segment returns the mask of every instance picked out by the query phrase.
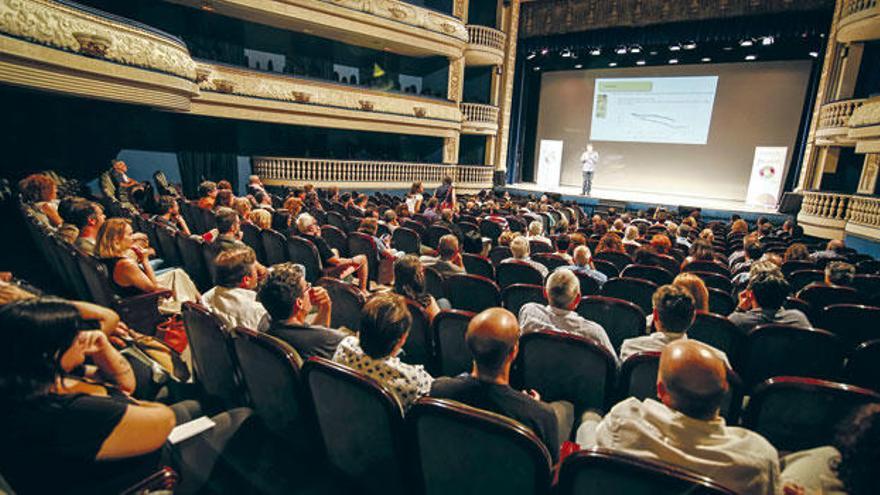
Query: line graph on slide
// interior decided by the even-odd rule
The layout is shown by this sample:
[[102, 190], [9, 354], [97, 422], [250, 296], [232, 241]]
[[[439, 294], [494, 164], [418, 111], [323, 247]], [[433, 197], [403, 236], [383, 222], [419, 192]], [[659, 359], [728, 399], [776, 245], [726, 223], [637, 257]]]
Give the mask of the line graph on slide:
[[590, 139], [596, 141], [611, 141], [688, 144], [706, 144], [708, 136], [718, 79], [717, 75], [702, 77], [681, 77], [602, 79], [596, 79]]

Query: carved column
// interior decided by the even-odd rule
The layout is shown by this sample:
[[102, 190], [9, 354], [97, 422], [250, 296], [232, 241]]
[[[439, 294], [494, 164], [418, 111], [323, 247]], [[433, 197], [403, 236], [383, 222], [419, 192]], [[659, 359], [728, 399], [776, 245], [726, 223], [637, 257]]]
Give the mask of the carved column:
[[840, 59], [839, 66], [833, 99], [836, 100], [848, 99], [853, 97], [862, 61], [862, 57], [864, 49], [864, 44], [860, 43], [854, 43], [841, 49], [846, 51], [846, 55]]
[[466, 57], [462, 56], [456, 59], [450, 59], [448, 74], [448, 88], [447, 99], [461, 104], [462, 99], [464, 78], [465, 58]]
[[840, 147], [820, 147], [816, 155], [813, 174], [810, 179], [810, 182], [806, 184], [807, 188], [813, 190], [820, 190], [822, 180], [824, 173], [836, 173], [840, 152]]
[[873, 195], [875, 192], [878, 174], [878, 169], [880, 169], [880, 154], [866, 154], [861, 176], [857, 192], [859, 194]]
[[453, 136], [444, 137], [443, 154], [443, 164], [457, 164], [459, 157], [460, 134], [457, 133]]
[[509, 6], [501, 8], [502, 22], [498, 24], [506, 34], [504, 63], [502, 71], [498, 93], [499, 118], [497, 139], [495, 145], [495, 171], [494, 184], [504, 184], [507, 167], [506, 163], [510, 126], [511, 103], [513, 90], [518, 27], [519, 25], [520, 0], [511, 0]]
[[452, 15], [457, 18], [461, 20], [465, 24], [467, 24], [468, 18], [469, 0], [454, 0], [453, 7], [453, 11]]

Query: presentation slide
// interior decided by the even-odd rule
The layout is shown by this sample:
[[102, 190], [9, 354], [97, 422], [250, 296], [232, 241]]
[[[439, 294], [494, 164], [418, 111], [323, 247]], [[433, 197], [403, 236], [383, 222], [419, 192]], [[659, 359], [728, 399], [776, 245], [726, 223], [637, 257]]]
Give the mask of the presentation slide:
[[660, 143], [705, 145], [707, 142], [718, 81], [718, 76], [687, 77], [596, 79], [590, 140], [597, 141]]

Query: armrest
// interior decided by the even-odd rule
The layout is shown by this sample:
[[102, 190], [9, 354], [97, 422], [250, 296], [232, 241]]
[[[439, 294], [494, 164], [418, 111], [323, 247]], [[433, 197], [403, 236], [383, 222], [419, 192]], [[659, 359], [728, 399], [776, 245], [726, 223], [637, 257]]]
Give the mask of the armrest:
[[121, 495], [132, 495], [157, 491], [164, 491], [172, 494], [177, 483], [178, 477], [175, 471], [169, 467], [163, 467], [163, 468], [121, 492]]
[[160, 290], [134, 296], [116, 301], [115, 308], [121, 318], [127, 325], [139, 332], [150, 336], [155, 335], [156, 327], [164, 318], [159, 311], [159, 299], [172, 296], [171, 290]]

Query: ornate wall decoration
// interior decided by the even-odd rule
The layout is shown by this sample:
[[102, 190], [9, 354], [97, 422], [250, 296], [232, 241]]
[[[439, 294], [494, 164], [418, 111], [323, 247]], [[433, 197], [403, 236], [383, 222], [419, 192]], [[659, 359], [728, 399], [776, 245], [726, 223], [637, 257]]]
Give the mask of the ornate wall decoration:
[[447, 99], [457, 102], [462, 102], [463, 85], [462, 83], [464, 74], [465, 62], [465, 58], [462, 57], [454, 60], [450, 60], [448, 75], [448, 88]]
[[437, 32], [456, 38], [462, 41], [467, 41], [468, 37], [465, 27], [459, 19], [397, 0], [320, 0], [323, 2], [336, 5], [390, 19], [399, 22]]
[[804, 11], [831, 8], [835, 0], [556, 0], [524, 3], [522, 7], [522, 21], [519, 32], [521, 38], [586, 31], [611, 27], [640, 26], [655, 24], [777, 13], [795, 10]]
[[861, 106], [854, 110], [849, 120], [849, 127], [853, 128], [880, 125], [880, 98], [872, 98], [867, 101]]
[[172, 39], [114, 19], [106, 18], [85, 10], [48, 0], [0, 0], [0, 33], [75, 53], [82, 53], [122, 64], [154, 70], [192, 80], [196, 79], [195, 65], [185, 45]]
[[867, 154], [864, 163], [861, 179], [858, 187], [857, 192], [861, 194], [874, 194], [878, 173], [878, 169], [880, 169], [880, 154]]

